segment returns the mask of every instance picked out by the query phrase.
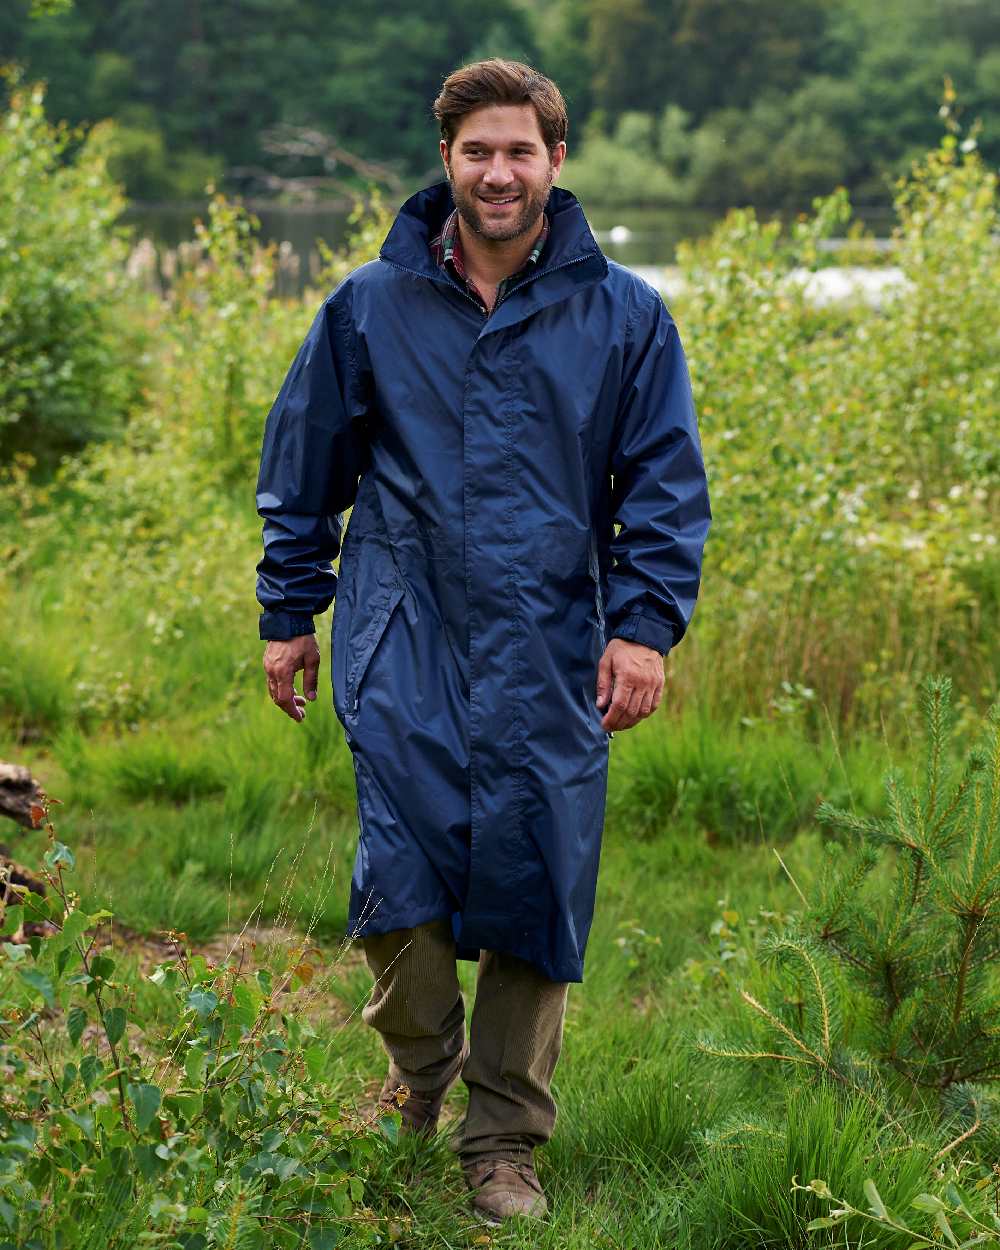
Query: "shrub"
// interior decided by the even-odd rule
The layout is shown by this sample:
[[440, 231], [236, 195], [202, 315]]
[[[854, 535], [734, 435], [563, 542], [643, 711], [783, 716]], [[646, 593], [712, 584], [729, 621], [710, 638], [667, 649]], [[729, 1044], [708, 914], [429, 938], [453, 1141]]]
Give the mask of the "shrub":
[[758, 947], [763, 964], [776, 970], [769, 980], [760, 966], [754, 994], [744, 987], [740, 996], [755, 1015], [759, 1031], [749, 1042], [727, 1043], [701, 1038], [700, 1049], [715, 1057], [767, 1062], [789, 1071], [821, 1076], [864, 1097], [890, 1122], [899, 1123], [890, 1108], [893, 1093], [938, 1107], [942, 1119], [962, 1129], [953, 1145], [978, 1133], [995, 1142], [1000, 1124], [1000, 1100], [990, 1086], [1000, 1078], [1000, 995], [993, 968], [1000, 935], [1000, 702], [989, 711], [981, 739], [959, 767], [948, 757], [951, 683], [947, 678], [930, 677], [921, 686], [927, 752], [924, 773], [911, 785], [893, 770], [886, 778], [887, 814], [875, 820], [823, 803], [817, 817], [848, 839], [848, 847], [830, 842], [814, 893], [784, 931], [769, 934]]
[[[50, 842], [45, 857], [46, 897], [11, 885], [0, 889], [0, 1067], [5, 1073], [0, 1115], [0, 1229], [19, 1245], [178, 1245], [193, 1250], [219, 1246], [328, 1247], [350, 1229], [353, 1245], [377, 1244], [381, 1238], [361, 1207], [369, 1158], [381, 1138], [396, 1139], [399, 1113], [375, 1113], [368, 1119], [342, 1116], [324, 1083], [326, 1049], [304, 1017], [315, 967], [309, 933], [265, 960], [251, 957], [239, 941], [217, 962], [190, 951], [184, 934], [167, 935], [173, 954], [136, 986], [100, 939], [110, 912], [84, 913], [69, 883], [74, 856], [55, 836], [47, 799], [36, 816], [45, 819]], [[136, 1005], [154, 995], [156, 1007], [140, 1017]]]
[[113, 140], [111, 125], [102, 122], [88, 131], [46, 121], [43, 85], [20, 86], [17, 70], [5, 71], [12, 93], [0, 130], [0, 293], [0, 453], [26, 449], [51, 462], [58, 451], [75, 448], [119, 429], [139, 387], [137, 363], [143, 344], [132, 319], [124, 315], [131, 295], [125, 269], [127, 231], [114, 223], [124, 207], [124, 198], [106, 171]]

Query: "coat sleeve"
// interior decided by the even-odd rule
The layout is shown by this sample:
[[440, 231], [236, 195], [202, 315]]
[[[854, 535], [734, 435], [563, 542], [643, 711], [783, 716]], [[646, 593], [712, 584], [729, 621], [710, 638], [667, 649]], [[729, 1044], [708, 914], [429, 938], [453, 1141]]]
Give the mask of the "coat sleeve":
[[330, 562], [340, 554], [344, 510], [353, 504], [368, 455], [366, 410], [356, 358], [352, 323], [342, 285], [320, 307], [291, 365], [266, 419], [256, 492], [256, 508], [263, 521], [263, 557], [257, 565], [256, 596], [263, 610], [259, 626], [261, 639], [284, 639], [315, 631], [312, 616], [327, 610], [335, 595], [337, 579]]
[[622, 387], [611, 453], [611, 496], [613, 520], [620, 528], [612, 540], [606, 611], [607, 635], [648, 645], [665, 655], [683, 637], [692, 616], [700, 583], [703, 550], [711, 520], [708, 489], [688, 371], [677, 328], [658, 293], [644, 283], [635, 289], [625, 344]]

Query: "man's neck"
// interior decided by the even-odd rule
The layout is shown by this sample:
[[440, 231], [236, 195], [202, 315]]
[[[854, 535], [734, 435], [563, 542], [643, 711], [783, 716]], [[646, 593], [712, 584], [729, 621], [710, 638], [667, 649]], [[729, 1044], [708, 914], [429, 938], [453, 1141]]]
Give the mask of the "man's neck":
[[512, 240], [487, 240], [468, 227], [460, 213], [458, 217], [458, 229], [465, 266], [472, 278], [495, 287], [505, 278], [519, 271], [526, 263], [538, 234], [542, 227], [541, 211], [527, 231]]

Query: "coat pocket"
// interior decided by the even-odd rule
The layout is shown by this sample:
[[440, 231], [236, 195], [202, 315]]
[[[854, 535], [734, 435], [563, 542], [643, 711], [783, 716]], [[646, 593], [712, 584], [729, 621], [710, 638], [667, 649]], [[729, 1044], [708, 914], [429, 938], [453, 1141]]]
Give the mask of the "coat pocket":
[[356, 640], [352, 640], [348, 662], [345, 689], [345, 708], [347, 715], [357, 716], [359, 694], [363, 680], [375, 651], [384, 634], [393, 613], [403, 597], [405, 588], [401, 585], [394, 585], [391, 590], [388, 599], [373, 610]]

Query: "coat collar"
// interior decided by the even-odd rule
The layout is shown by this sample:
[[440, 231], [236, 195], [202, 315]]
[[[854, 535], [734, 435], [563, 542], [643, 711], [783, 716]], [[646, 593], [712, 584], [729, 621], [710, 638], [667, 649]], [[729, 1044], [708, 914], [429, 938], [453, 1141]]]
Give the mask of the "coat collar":
[[[570, 191], [553, 184], [545, 207], [550, 219], [550, 235], [538, 268], [519, 303], [521, 317], [571, 293], [582, 284], [603, 279], [608, 273], [607, 262], [588, 225], [579, 201]], [[378, 259], [440, 282], [444, 276], [432, 257], [429, 245], [454, 207], [449, 181], [443, 180], [417, 192], [404, 202], [380, 249]], [[510, 311], [507, 299], [488, 320], [490, 330], [511, 322]], [[509, 298], [512, 302], [520, 293], [515, 290]]]

